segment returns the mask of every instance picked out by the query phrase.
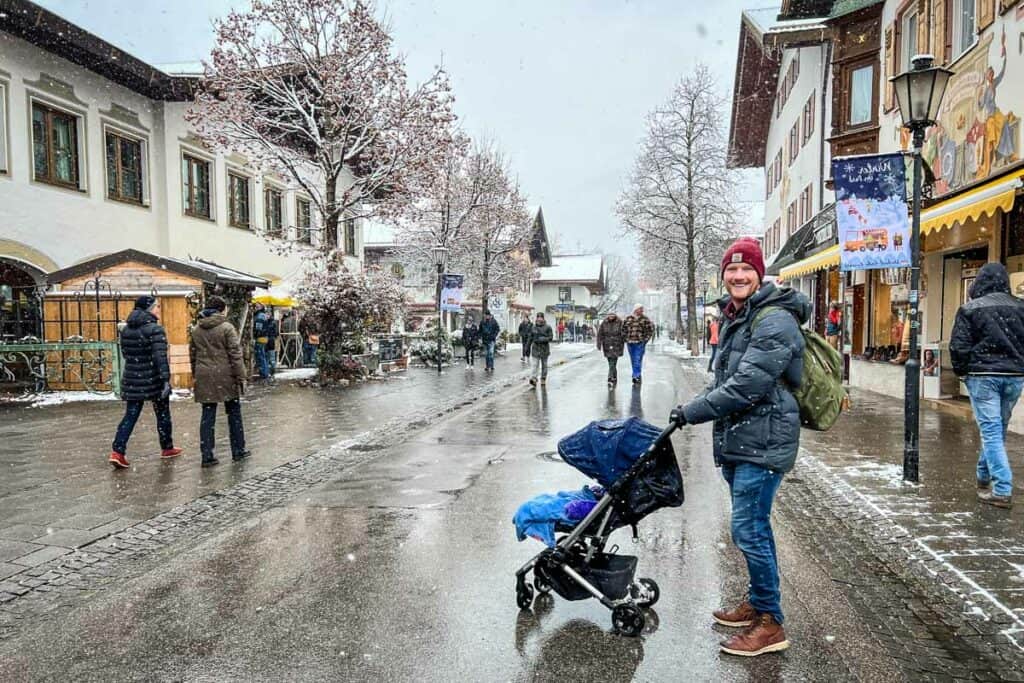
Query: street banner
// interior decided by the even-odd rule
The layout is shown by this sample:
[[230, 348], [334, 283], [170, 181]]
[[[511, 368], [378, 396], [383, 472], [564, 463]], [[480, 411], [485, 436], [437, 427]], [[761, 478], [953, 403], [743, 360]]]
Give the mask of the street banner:
[[442, 274], [441, 303], [441, 310], [445, 312], [462, 313], [462, 308], [464, 279], [464, 275], [458, 274]]
[[831, 161], [836, 199], [836, 214], [840, 251], [840, 269], [844, 271], [889, 268], [902, 268], [911, 266], [910, 234], [906, 196], [906, 168], [902, 153], [881, 155], [840, 157]]
[[496, 317], [504, 315], [507, 311], [507, 299], [505, 294], [491, 294], [488, 298], [488, 310]]

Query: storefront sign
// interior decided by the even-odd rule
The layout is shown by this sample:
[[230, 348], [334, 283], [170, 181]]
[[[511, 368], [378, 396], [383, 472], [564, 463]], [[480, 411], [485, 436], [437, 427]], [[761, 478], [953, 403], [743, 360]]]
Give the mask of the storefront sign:
[[456, 274], [443, 274], [442, 279], [441, 302], [441, 310], [447, 312], [462, 313], [464, 275]]
[[895, 154], [834, 158], [832, 165], [836, 196], [836, 216], [840, 248], [840, 266], [842, 271], [910, 267], [910, 239], [905, 191], [905, 166], [902, 153]]
[[394, 337], [382, 338], [378, 340], [378, 351], [381, 362], [385, 362], [397, 360], [402, 357], [402, 336], [396, 336]]

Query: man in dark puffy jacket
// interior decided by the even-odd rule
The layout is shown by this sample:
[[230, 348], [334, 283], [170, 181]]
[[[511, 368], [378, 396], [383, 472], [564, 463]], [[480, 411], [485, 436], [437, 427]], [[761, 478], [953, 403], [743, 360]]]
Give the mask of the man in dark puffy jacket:
[[789, 646], [783, 628], [777, 555], [770, 520], [771, 507], [784, 473], [792, 468], [798, 451], [800, 424], [799, 407], [789, 387], [799, 386], [802, 378], [804, 341], [799, 326], [809, 318], [810, 302], [804, 294], [763, 283], [764, 261], [758, 241], [743, 237], [727, 249], [720, 268], [729, 295], [720, 302], [723, 319], [712, 385], [706, 392], [672, 411], [671, 420], [681, 425], [714, 421], [713, 436], [714, 456], [730, 489], [732, 508], [732, 540], [745, 556], [750, 580], [749, 597], [736, 607], [713, 612], [714, 621], [729, 627], [750, 627], [722, 643], [721, 649], [728, 654], [751, 656], [783, 650]]
[[518, 332], [522, 348], [521, 362], [525, 364], [530, 359], [531, 338], [533, 327], [528, 315], [524, 313], [522, 320], [518, 328]]
[[542, 385], [546, 385], [546, 380], [548, 365], [548, 359], [550, 355], [550, 345], [554, 337], [554, 332], [550, 325], [546, 323], [545, 316], [538, 311], [531, 335], [531, 348], [532, 368], [530, 384], [535, 387], [539, 379]]
[[156, 419], [162, 458], [169, 459], [181, 455], [181, 450], [173, 446], [172, 423], [169, 404], [171, 392], [167, 337], [164, 329], [158, 322], [159, 300], [152, 296], [141, 296], [136, 301], [134, 309], [129, 315], [120, 336], [120, 343], [124, 366], [121, 382], [121, 399], [127, 402], [125, 414], [117, 429], [109, 461], [115, 468], [126, 468], [130, 466], [125, 456], [127, 444], [146, 401], [152, 401]]
[[998, 263], [987, 263], [980, 270], [970, 290], [970, 301], [958, 309], [949, 345], [952, 366], [956, 375], [965, 377], [975, 418], [979, 428], [982, 444], [976, 471], [979, 500], [1004, 509], [1012, 506], [1012, 472], [1009, 465], [1004, 442], [1008, 422], [1024, 386], [1024, 302], [1010, 294], [1009, 278], [1005, 267]]
[[498, 337], [500, 333], [500, 328], [490, 311], [485, 311], [484, 317], [479, 326], [480, 337], [482, 342], [485, 355], [485, 370], [493, 373], [494, 367], [494, 359], [496, 343]]
[[598, 327], [596, 345], [598, 350], [602, 351], [608, 363], [608, 387], [614, 387], [617, 383], [617, 365], [619, 358], [623, 355], [625, 344], [625, 334], [623, 321], [612, 311]]

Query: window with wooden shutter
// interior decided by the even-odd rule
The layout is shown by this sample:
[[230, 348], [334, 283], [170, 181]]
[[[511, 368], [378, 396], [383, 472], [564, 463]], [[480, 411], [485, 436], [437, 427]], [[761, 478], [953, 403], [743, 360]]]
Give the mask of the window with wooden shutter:
[[977, 29], [979, 33], [991, 25], [994, 21], [995, 8], [993, 0], [977, 0], [977, 6], [976, 13], [978, 18], [977, 22], [978, 24]]
[[[916, 24], [917, 31], [916, 50], [916, 54], [924, 54], [929, 52], [929, 25], [928, 16], [929, 0], [917, 0], [917, 20]], [[915, 55], [907, 55], [908, 62]]]
[[932, 36], [931, 40], [932, 54], [934, 55], [936, 64], [942, 65], [948, 63], [948, 39], [946, 27], [946, 10], [947, 0], [932, 0], [931, 15]]
[[884, 106], [886, 113], [895, 108], [895, 94], [893, 84], [888, 79], [896, 75], [896, 55], [895, 46], [896, 32], [895, 30], [896, 22], [894, 22], [884, 31], [885, 53], [885, 72], [884, 76], [885, 88], [885, 102]]

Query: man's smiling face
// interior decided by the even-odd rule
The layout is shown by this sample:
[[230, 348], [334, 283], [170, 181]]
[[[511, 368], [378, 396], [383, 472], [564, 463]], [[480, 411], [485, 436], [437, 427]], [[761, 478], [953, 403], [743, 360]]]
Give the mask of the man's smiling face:
[[724, 272], [724, 279], [728, 293], [736, 305], [742, 304], [758, 290], [760, 282], [757, 272], [753, 267], [745, 263], [729, 263]]

